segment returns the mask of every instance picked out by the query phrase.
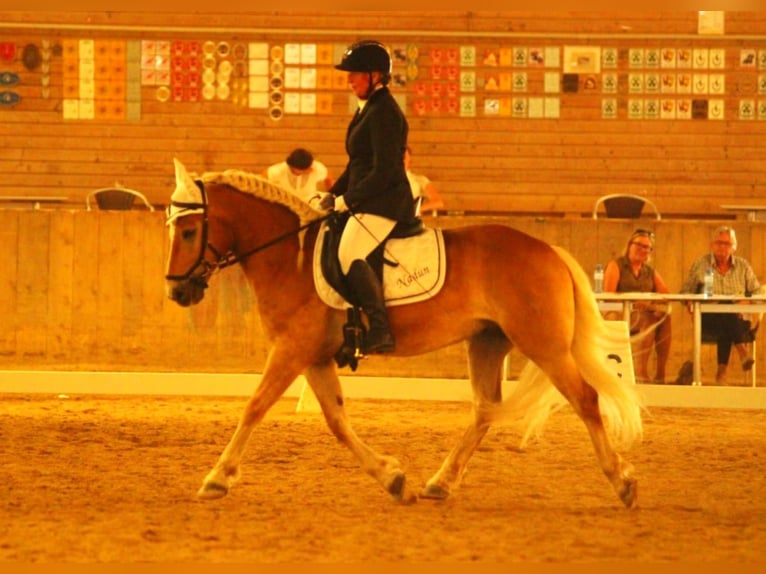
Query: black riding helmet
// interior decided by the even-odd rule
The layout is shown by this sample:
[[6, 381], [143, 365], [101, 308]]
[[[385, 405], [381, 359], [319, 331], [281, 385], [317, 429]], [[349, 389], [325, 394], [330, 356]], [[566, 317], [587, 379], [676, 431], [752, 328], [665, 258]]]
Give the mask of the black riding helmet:
[[378, 72], [382, 74], [380, 84], [387, 85], [391, 79], [392, 61], [388, 50], [384, 44], [374, 40], [362, 40], [354, 43], [349, 46], [344, 53], [340, 64], [335, 66], [336, 69], [349, 72], [367, 72], [370, 76], [370, 89], [368, 96], [373, 91], [372, 72]]
[[389, 52], [385, 45], [379, 42], [372, 40], [362, 40], [354, 43], [349, 46], [344, 53], [340, 64], [334, 67], [339, 70], [351, 72], [368, 72], [377, 71], [386, 74], [390, 74], [392, 69], [392, 64]]

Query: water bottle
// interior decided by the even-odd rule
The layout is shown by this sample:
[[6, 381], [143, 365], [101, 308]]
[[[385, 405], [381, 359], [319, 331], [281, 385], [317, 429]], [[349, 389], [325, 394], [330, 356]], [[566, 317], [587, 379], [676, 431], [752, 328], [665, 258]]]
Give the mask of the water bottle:
[[603, 288], [604, 270], [603, 265], [599, 263], [596, 265], [593, 277], [594, 277], [594, 293], [603, 293]]
[[714, 277], [712, 267], [707, 267], [704, 277], [703, 287], [703, 291], [704, 297], [708, 298], [712, 296], [713, 294]]

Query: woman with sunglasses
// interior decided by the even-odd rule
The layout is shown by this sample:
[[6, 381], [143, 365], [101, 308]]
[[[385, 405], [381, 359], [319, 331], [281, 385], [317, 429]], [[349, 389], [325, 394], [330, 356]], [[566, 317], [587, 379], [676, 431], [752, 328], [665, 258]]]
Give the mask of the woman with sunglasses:
[[[666, 304], [646, 301], [640, 301], [633, 304], [630, 322], [630, 334], [634, 335], [656, 325], [656, 329], [638, 342], [633, 354], [635, 361], [637, 382], [664, 384], [666, 367], [670, 351], [671, 335], [671, 321]], [[650, 256], [654, 249], [655, 237], [653, 232], [643, 229], [636, 229], [628, 239], [623, 255], [612, 260], [607, 264], [604, 274], [604, 292], [647, 292], [670, 293], [663, 279], [653, 266], [649, 265]], [[653, 348], [656, 353], [656, 371], [653, 381], [648, 375], [648, 362]], [[605, 316], [609, 319], [620, 319], [617, 313], [610, 313]]]

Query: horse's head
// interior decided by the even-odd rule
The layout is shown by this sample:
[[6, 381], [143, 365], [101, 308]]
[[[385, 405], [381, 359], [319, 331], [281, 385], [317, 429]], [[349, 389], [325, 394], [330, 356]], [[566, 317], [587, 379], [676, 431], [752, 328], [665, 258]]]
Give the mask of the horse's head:
[[[257, 175], [239, 170], [203, 173], [198, 180], [193, 179], [177, 159], [175, 163], [176, 187], [166, 214], [171, 241], [166, 278], [166, 289], [169, 298], [184, 306], [196, 304], [202, 299], [210, 277], [216, 270], [244, 261], [257, 252], [265, 253], [260, 260], [264, 268], [273, 267], [284, 270], [286, 260], [295, 258], [297, 270], [302, 268], [303, 254], [303, 231], [324, 215], [290, 191], [282, 188]], [[259, 225], [253, 225], [251, 220], [257, 220]]]
[[204, 186], [195, 182], [188, 173], [182, 163], [175, 159], [176, 184], [167, 213], [166, 221], [170, 231], [170, 248], [166, 272], [166, 290], [168, 297], [184, 307], [198, 303], [202, 300], [210, 276], [227, 258], [212, 246], [209, 236], [208, 213], [208, 204]]

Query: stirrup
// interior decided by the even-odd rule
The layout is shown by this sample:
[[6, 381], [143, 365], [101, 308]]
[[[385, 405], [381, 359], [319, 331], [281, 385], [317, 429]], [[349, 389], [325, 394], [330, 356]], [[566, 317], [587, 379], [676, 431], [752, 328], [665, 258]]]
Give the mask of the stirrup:
[[347, 310], [347, 322], [343, 327], [344, 342], [334, 358], [339, 368], [349, 366], [354, 373], [358, 365], [358, 359], [363, 356], [361, 349], [365, 334], [365, 330], [361, 320], [361, 310], [356, 307], [352, 307]]

